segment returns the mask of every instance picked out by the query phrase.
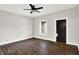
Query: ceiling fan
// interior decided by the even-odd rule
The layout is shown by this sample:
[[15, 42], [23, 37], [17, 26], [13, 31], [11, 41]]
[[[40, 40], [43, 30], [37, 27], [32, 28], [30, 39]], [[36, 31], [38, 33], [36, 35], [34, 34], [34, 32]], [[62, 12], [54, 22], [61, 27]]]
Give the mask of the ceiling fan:
[[41, 12], [37, 10], [42, 9], [44, 8], [42, 7], [40, 7], [36, 8], [35, 5], [30, 4], [28, 5], [32, 8], [30, 9], [23, 9], [26, 10], [31, 10], [30, 14], [31, 13], [36, 12]]

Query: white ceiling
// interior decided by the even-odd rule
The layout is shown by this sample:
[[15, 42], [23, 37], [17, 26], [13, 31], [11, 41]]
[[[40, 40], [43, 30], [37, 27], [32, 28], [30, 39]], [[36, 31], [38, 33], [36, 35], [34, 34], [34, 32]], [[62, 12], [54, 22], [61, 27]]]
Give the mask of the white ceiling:
[[22, 10], [25, 8], [30, 9], [30, 6], [27, 4], [0, 4], [0, 9], [6, 11], [18, 14], [27, 16], [32, 17], [42, 16], [43, 15], [56, 12], [67, 9], [72, 8], [78, 5], [76, 4], [35, 4], [37, 8], [38, 7], [42, 6], [44, 8], [39, 10], [40, 12], [41, 13], [34, 12], [36, 13], [30, 14], [30, 11], [28, 10], [24, 11], [26, 10]]

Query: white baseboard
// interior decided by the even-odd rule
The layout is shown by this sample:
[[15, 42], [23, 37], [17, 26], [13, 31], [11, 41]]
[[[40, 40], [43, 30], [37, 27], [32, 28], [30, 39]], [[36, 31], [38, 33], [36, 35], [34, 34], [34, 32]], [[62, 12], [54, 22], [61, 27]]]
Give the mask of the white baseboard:
[[79, 50], [79, 46], [78, 42], [67, 42], [67, 44], [70, 44], [78, 46], [78, 50]]
[[26, 37], [28, 38], [24, 38], [13, 40], [6, 41], [4, 42], [0, 42], [0, 45], [3, 45], [11, 43], [16, 42], [27, 39], [32, 38], [30, 37]]
[[49, 38], [42, 37], [36, 36], [31, 36], [33, 37], [42, 39], [52, 41], [56, 42], [56, 40]]

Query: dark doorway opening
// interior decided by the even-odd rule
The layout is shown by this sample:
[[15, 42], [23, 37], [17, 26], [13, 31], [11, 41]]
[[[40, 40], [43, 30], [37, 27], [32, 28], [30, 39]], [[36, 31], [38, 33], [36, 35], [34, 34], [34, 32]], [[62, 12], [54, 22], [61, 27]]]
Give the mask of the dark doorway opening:
[[57, 20], [56, 23], [56, 31], [57, 35], [56, 40], [57, 42], [61, 42], [66, 43], [66, 19], [61, 19], [63, 20]]

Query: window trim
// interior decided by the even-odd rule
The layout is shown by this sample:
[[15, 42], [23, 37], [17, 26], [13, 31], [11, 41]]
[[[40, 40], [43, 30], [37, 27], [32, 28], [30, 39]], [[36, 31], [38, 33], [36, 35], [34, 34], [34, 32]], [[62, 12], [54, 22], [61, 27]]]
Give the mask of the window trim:
[[[40, 22], [39, 31], [40, 35], [47, 35], [47, 20], [41, 20]], [[41, 25], [43, 25], [41, 23], [45, 21], [46, 23], [46, 33], [42, 33], [42, 29]]]

